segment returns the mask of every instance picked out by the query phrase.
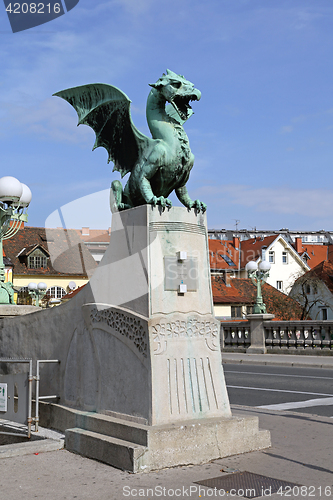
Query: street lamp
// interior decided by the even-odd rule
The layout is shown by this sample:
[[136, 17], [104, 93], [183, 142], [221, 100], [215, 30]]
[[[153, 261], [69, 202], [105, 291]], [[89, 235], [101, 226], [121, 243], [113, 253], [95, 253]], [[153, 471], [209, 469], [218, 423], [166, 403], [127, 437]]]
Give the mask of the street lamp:
[[258, 266], [255, 261], [251, 261], [246, 264], [245, 269], [248, 272], [248, 276], [257, 289], [257, 293], [256, 302], [253, 308], [253, 314], [266, 314], [266, 306], [263, 301], [261, 289], [261, 284], [265, 283], [269, 275], [269, 271], [271, 267], [270, 263], [266, 261], [261, 261]]
[[5, 268], [3, 258], [3, 240], [11, 238], [16, 234], [20, 227], [22, 222], [27, 222], [28, 218], [26, 211], [32, 196], [29, 187], [19, 181], [15, 178], [10, 176], [5, 176], [0, 179], [0, 304], [14, 304], [14, 293], [13, 284], [10, 282], [5, 283]]
[[28, 291], [30, 296], [35, 299], [35, 304], [38, 308], [39, 306], [39, 299], [43, 298], [46, 294], [47, 286], [44, 282], [40, 282], [37, 284], [31, 281], [28, 285]]

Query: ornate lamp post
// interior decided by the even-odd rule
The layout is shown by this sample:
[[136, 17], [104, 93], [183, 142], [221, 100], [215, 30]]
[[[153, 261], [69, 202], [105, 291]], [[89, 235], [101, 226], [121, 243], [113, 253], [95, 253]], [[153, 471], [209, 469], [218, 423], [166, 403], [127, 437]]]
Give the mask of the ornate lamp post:
[[31, 281], [28, 285], [28, 291], [30, 296], [36, 301], [35, 304], [38, 308], [39, 306], [39, 300], [43, 298], [46, 294], [47, 286], [44, 282], [40, 282], [37, 284]]
[[269, 271], [271, 267], [270, 263], [266, 261], [261, 261], [258, 267], [257, 262], [251, 261], [246, 264], [245, 269], [248, 272], [248, 276], [257, 289], [257, 293], [256, 302], [253, 308], [253, 314], [266, 314], [266, 306], [263, 301], [261, 288], [261, 284], [265, 283], [269, 275]]
[[28, 218], [25, 211], [31, 200], [31, 192], [29, 187], [19, 181], [15, 178], [10, 176], [0, 178], [0, 304], [10, 304], [14, 303], [14, 290], [11, 282], [5, 283], [5, 268], [3, 260], [3, 240], [11, 238], [16, 234], [20, 227], [22, 222], [27, 222]]

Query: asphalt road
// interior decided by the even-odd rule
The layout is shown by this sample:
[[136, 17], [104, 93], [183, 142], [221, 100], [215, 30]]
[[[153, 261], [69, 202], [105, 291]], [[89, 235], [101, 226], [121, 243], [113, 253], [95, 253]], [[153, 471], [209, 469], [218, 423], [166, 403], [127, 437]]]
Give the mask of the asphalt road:
[[333, 370], [313, 368], [302, 368], [281, 366], [260, 366], [233, 364], [224, 364], [224, 371], [231, 405], [243, 405], [278, 410], [289, 410], [295, 412], [308, 413], [322, 416], [333, 417]]

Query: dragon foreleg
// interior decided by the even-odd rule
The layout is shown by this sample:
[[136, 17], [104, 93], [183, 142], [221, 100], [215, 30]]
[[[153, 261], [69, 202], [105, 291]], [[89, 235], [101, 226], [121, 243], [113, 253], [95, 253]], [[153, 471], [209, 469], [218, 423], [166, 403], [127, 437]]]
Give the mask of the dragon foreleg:
[[140, 183], [140, 189], [141, 193], [147, 204], [150, 204], [154, 206], [159, 205], [163, 207], [163, 208], [172, 206], [172, 201], [167, 198], [163, 196], [158, 196], [160, 197], [155, 196], [152, 190], [150, 182], [146, 177], [142, 177]]
[[194, 201], [191, 199], [188, 193], [186, 186], [182, 186], [182, 187], [176, 189], [175, 191], [178, 198], [181, 203], [186, 207], [190, 209], [193, 208], [199, 211], [205, 212], [207, 208], [207, 205], [199, 200], [198, 199]]

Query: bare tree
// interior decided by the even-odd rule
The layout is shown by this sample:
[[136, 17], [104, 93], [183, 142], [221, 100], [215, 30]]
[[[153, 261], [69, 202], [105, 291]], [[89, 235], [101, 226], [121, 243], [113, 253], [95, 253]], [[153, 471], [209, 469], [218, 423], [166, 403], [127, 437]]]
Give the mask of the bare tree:
[[289, 295], [296, 300], [301, 305], [302, 309], [302, 313], [301, 320], [310, 319], [310, 314], [314, 306], [318, 305], [325, 306], [329, 308], [330, 306], [325, 302], [321, 293], [319, 293], [323, 285], [322, 281], [316, 274], [312, 273], [306, 273], [306, 274], [298, 278], [291, 289]]

